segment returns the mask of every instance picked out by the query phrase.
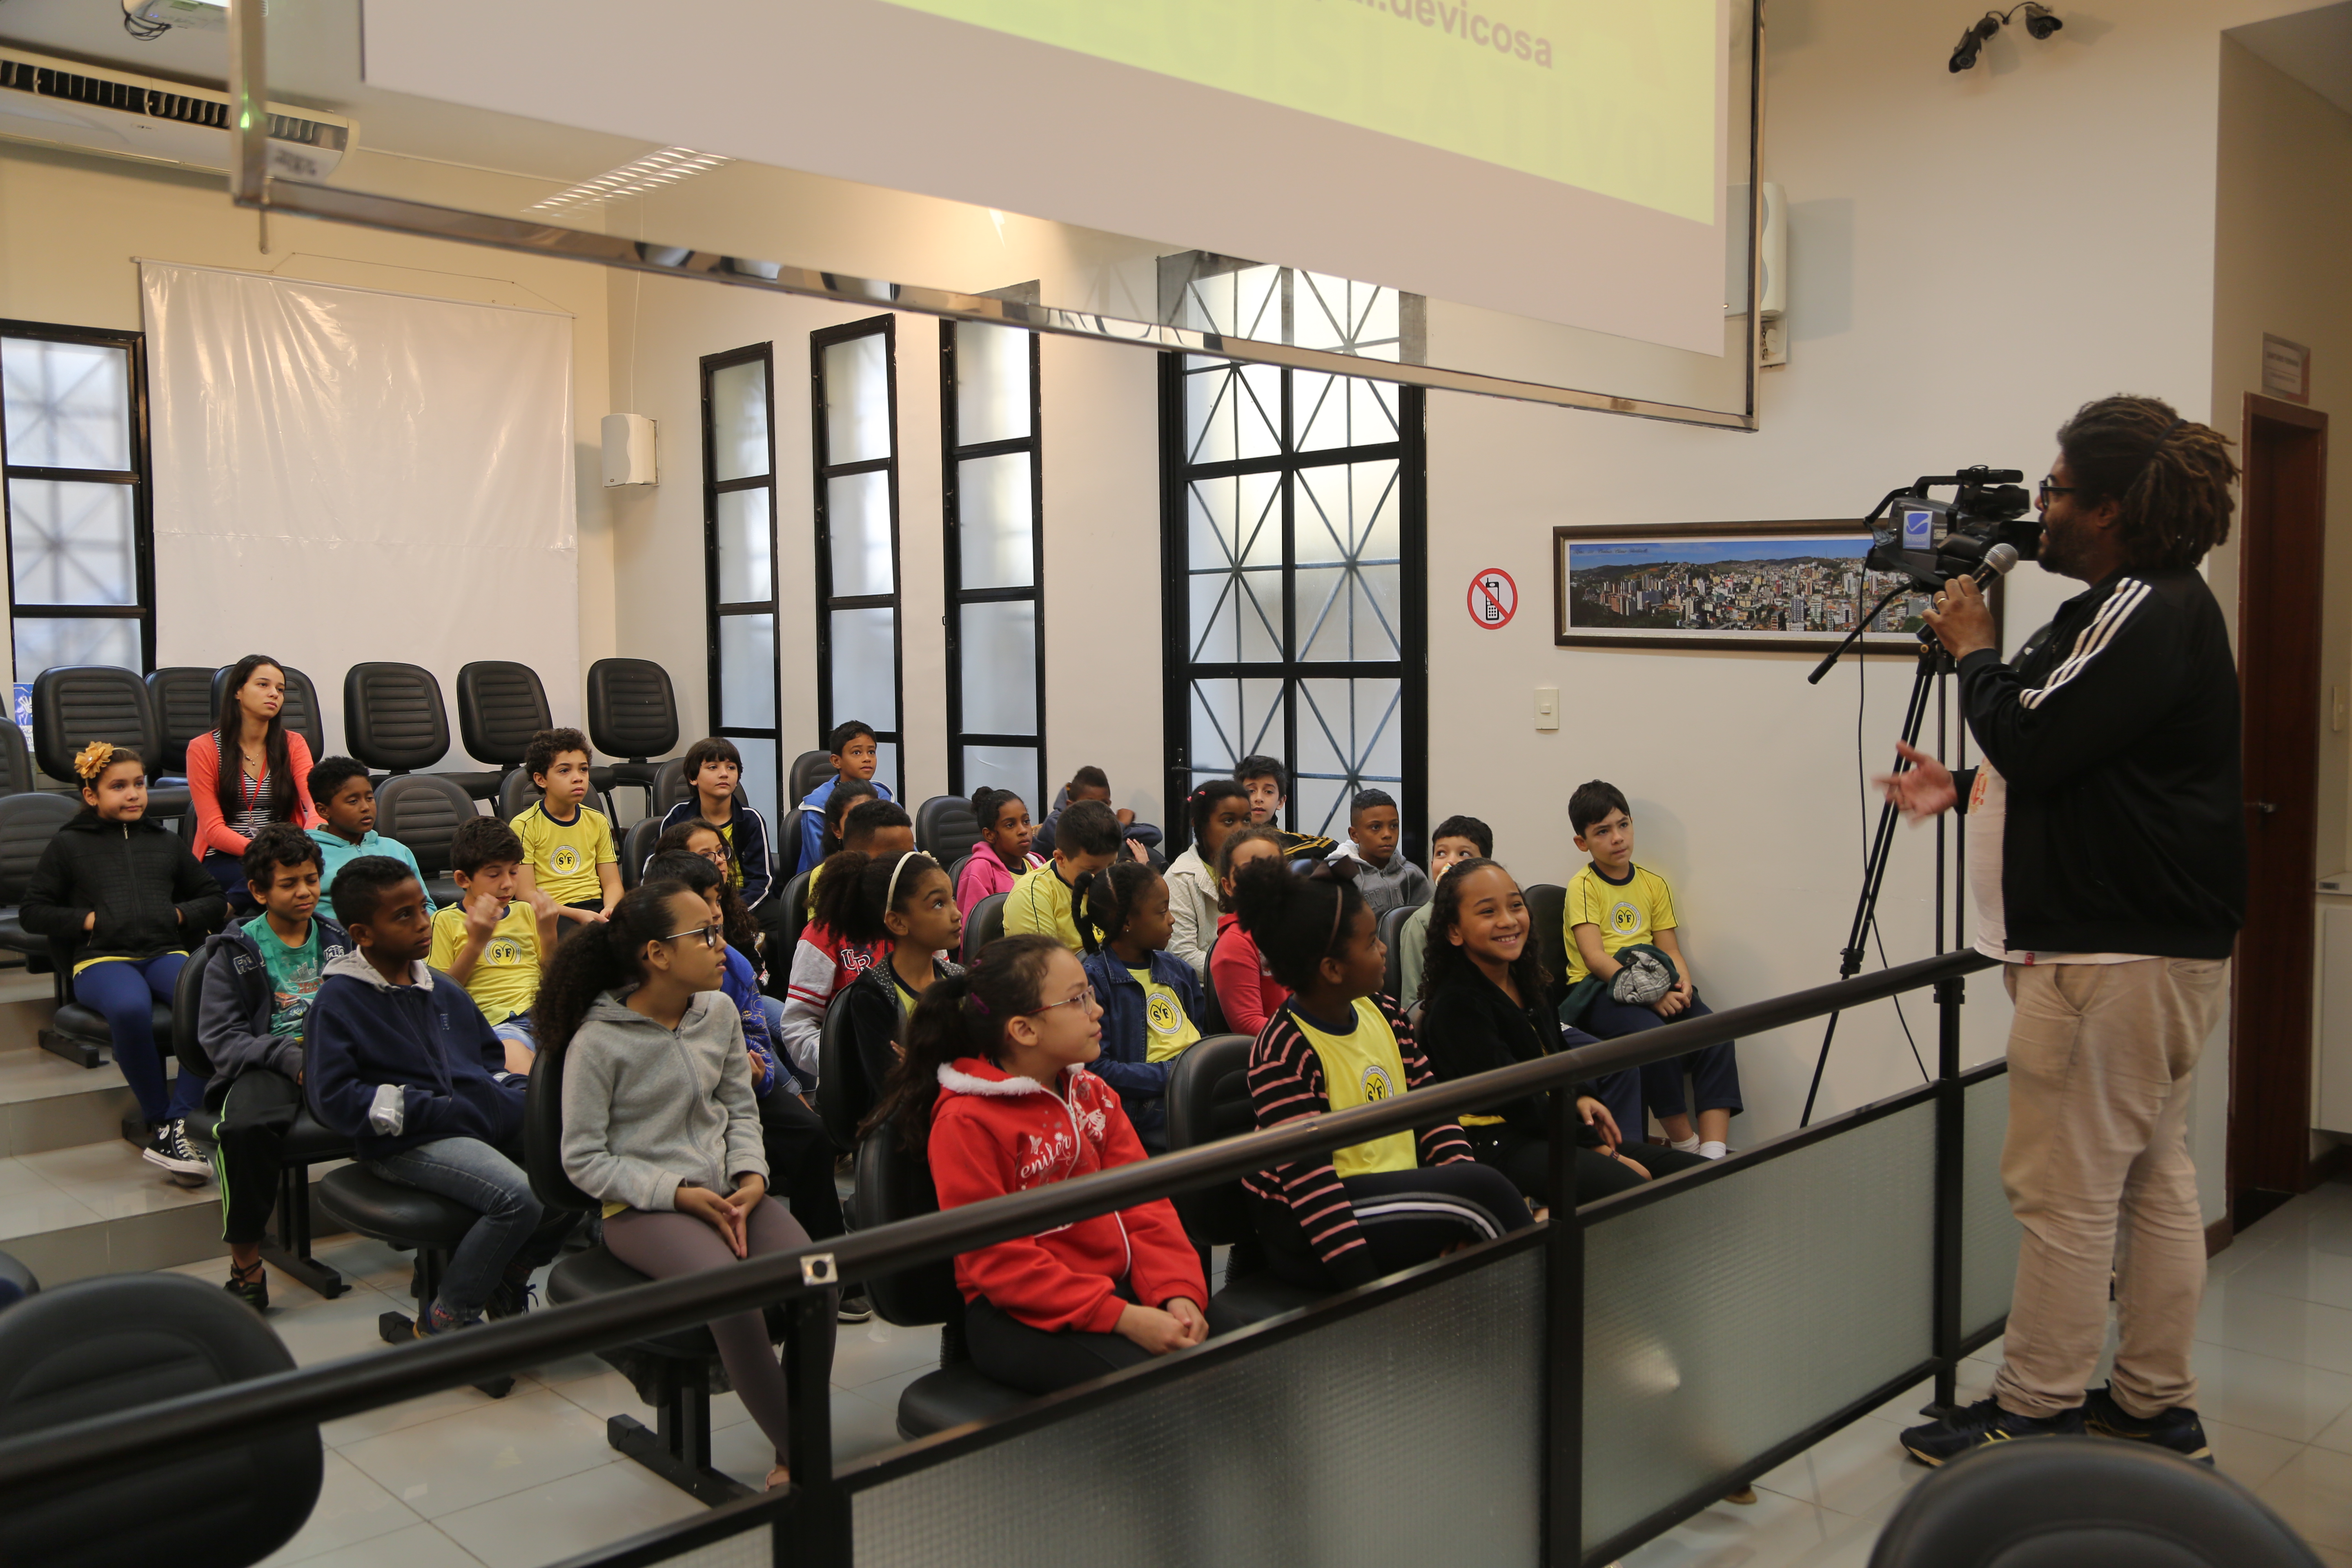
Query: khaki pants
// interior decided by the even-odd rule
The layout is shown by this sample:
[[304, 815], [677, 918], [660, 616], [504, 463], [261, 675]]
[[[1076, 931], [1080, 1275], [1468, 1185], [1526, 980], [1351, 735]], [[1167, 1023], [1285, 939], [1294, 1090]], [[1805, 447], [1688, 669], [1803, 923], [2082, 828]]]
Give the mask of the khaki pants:
[[2003, 974], [2016, 1008], [2010, 1045], [2010, 1121], [2000, 1169], [2005, 1191], [2024, 1231], [1996, 1398], [2011, 1413], [2045, 1418], [2081, 1404], [2105, 1341], [2111, 1266], [2121, 1339], [2111, 1385], [2126, 1412], [2145, 1418], [2197, 1400], [2189, 1358], [2205, 1273], [2204, 1231], [2186, 1135], [2193, 1068], [2226, 995], [2224, 962], [2155, 958], [2112, 964], [2008, 965]]

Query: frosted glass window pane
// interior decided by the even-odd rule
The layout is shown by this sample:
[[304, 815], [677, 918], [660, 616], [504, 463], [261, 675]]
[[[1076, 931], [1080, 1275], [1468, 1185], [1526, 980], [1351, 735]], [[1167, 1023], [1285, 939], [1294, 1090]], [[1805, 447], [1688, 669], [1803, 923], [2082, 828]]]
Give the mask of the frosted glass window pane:
[[774, 616], [768, 615], [722, 616], [719, 620], [721, 703], [720, 724], [725, 727], [763, 729], [775, 727], [775, 687]]
[[767, 364], [755, 361], [714, 371], [710, 376], [709, 417], [712, 428], [713, 480], [764, 476], [770, 472], [770, 425], [766, 389]]
[[1037, 730], [1036, 688], [1036, 611], [1033, 602], [968, 604], [961, 608], [962, 723], [966, 731], [988, 734], [1034, 734]]
[[983, 786], [1013, 792], [1029, 808], [1034, 822], [1040, 815], [1042, 762], [1036, 749], [965, 746], [962, 752], [964, 794], [971, 795]]
[[130, 422], [129, 358], [127, 350], [113, 346], [9, 338], [0, 342], [0, 404], [4, 403], [7, 462], [16, 466], [127, 470], [131, 468]]
[[773, 839], [780, 822], [778, 808], [779, 784], [778, 747], [775, 742], [748, 738], [736, 742], [744, 762], [739, 782], [751, 805], [763, 815], [770, 826], [771, 848], [773, 852], [780, 847]]
[[831, 612], [832, 712], [835, 724], [856, 719], [878, 731], [890, 731], [898, 728], [896, 702], [896, 611], [889, 608], [859, 608]]
[[961, 585], [966, 588], [1029, 586], [1034, 583], [1034, 521], [1033, 514], [1032, 458], [1024, 452], [962, 461], [959, 466], [958, 492]]
[[894, 798], [903, 799], [905, 793], [900, 773], [899, 752], [896, 742], [884, 741], [877, 745], [877, 766], [875, 779], [891, 791]]
[[1348, 821], [1346, 804], [1359, 788], [1379, 787], [1398, 797], [1400, 807], [1410, 807], [1402, 792], [1402, 686], [1398, 679], [1314, 679], [1297, 682], [1297, 821], [1301, 830], [1345, 837]]
[[1283, 681], [1275, 678], [1197, 679], [1192, 684], [1190, 749], [1195, 767], [1226, 774], [1244, 756], [1283, 753]]
[[1280, 450], [1281, 397], [1280, 370], [1276, 366], [1227, 364], [1186, 374], [1186, 460], [1196, 464], [1267, 456]]
[[[2009, 1313], [2022, 1230], [2009, 1204], [2000, 1179], [2000, 1163], [2008, 1125], [2010, 1078], [1999, 1072], [1964, 1089], [1965, 1121], [1963, 1150], [1961, 1331], [1975, 1333]], [[1973, 977], [1975, 984], [1999, 984], [1991, 975]]]
[[832, 595], [836, 597], [895, 593], [889, 506], [889, 475], [886, 470], [836, 478], [827, 480], [827, 526], [831, 540]]
[[14, 623], [15, 671], [19, 681], [29, 682], [43, 670], [55, 666], [103, 665], [138, 671], [142, 668], [140, 624], [135, 620], [120, 618], [64, 619], [18, 617]]
[[1028, 437], [1031, 433], [1030, 332], [1018, 329], [961, 321], [956, 326], [957, 405], [957, 441], [965, 446]]
[[9, 482], [10, 532], [16, 601], [26, 605], [129, 605], [137, 603], [133, 519], [133, 488], [128, 485], [19, 479]]
[[723, 492], [715, 499], [719, 550], [719, 597], [722, 604], [766, 602], [774, 598], [770, 488]]
[[835, 465], [890, 457], [894, 445], [889, 415], [886, 342], [878, 332], [826, 346], [823, 357], [827, 439], [826, 465]]

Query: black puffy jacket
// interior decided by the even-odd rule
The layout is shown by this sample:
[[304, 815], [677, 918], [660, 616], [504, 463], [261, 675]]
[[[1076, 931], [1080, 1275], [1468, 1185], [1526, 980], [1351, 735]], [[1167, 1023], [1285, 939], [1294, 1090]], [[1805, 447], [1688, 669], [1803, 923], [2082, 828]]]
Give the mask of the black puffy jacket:
[[[72, 945], [77, 960], [101, 957], [144, 959], [176, 950], [190, 950], [221, 922], [226, 906], [218, 884], [175, 836], [147, 817], [128, 823], [107, 821], [87, 813], [64, 823], [42, 854], [18, 910], [25, 929]], [[84, 920], [95, 910], [96, 924], [85, 932]]]

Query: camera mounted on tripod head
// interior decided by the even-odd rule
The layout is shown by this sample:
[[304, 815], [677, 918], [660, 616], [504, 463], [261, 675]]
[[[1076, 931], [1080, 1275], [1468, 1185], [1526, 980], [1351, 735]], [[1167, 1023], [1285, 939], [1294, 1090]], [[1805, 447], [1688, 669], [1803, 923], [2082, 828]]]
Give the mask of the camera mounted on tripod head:
[[[2022, 560], [2037, 558], [2043, 528], [2038, 519], [2027, 515], [2032, 501], [2020, 471], [1978, 466], [1951, 476], [1923, 476], [1909, 488], [1890, 493], [1870, 515], [1874, 542], [1864, 562], [1869, 570], [1903, 574], [1922, 589], [1936, 589], [1956, 577], [1975, 574], [1994, 544], [2008, 543]], [[1931, 488], [1956, 486], [1956, 495], [1949, 502], [1931, 498]]]

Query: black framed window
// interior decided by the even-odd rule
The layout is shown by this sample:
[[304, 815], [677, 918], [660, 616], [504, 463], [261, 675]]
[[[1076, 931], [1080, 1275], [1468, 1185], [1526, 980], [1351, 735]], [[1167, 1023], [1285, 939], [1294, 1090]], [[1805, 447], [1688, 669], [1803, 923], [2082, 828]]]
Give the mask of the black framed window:
[[[1425, 852], [1427, 749], [1424, 397], [1418, 389], [1373, 381], [1172, 353], [1162, 358], [1164, 604], [1167, 745], [1177, 795], [1257, 752], [1280, 757], [1293, 772], [1287, 826], [1345, 839], [1349, 795], [1362, 787], [1384, 787], [1400, 799], [1406, 847], [1418, 860]], [[1212, 279], [1188, 279], [1202, 323], [1238, 332], [1279, 312], [1286, 339], [1306, 340], [1297, 311], [1318, 318], [1317, 335], [1397, 350], [1400, 302], [1393, 291], [1286, 268], [1239, 264]]]
[[776, 566], [772, 344], [760, 343], [700, 359], [711, 733], [733, 739], [744, 760], [741, 783], [747, 800], [772, 824], [778, 821], [782, 755], [779, 665], [776, 652], [779, 597]]
[[153, 668], [153, 572], [148, 415], [142, 333], [5, 320], [0, 325], [0, 471], [4, 477], [15, 679], [26, 683], [52, 665], [110, 664], [142, 673]]
[[811, 333], [819, 702], [822, 730], [855, 719], [874, 728], [880, 751], [876, 778], [903, 797], [902, 675], [894, 318], [884, 316]]
[[1040, 345], [1036, 333], [982, 322], [941, 322], [941, 362], [949, 772], [949, 792], [964, 795], [983, 785], [1016, 791], [1042, 818], [1045, 805]]

